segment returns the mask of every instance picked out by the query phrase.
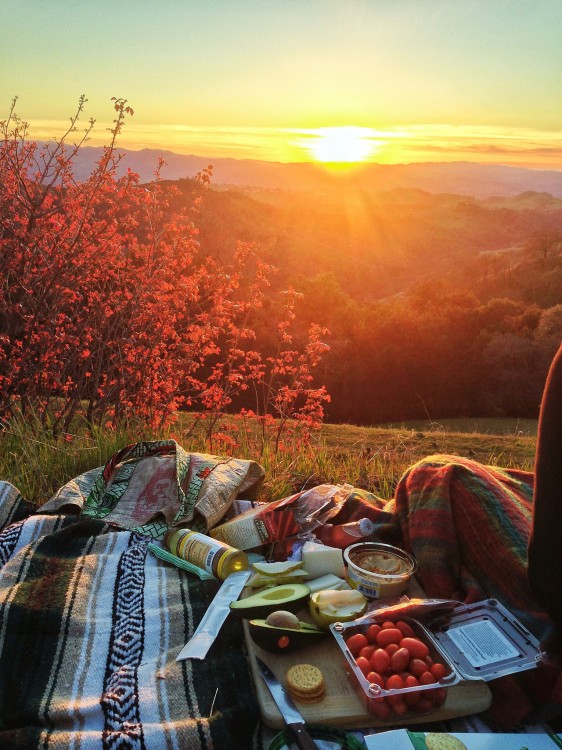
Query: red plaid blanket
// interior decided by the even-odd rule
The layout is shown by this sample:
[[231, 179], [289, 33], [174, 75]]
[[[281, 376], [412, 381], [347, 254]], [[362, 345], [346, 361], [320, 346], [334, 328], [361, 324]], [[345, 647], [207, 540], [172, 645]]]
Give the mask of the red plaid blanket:
[[[418, 564], [418, 576], [428, 597], [451, 598], [471, 602], [493, 597], [503, 603], [551, 651], [554, 643], [553, 625], [534, 597], [527, 580], [527, 547], [531, 528], [533, 485], [533, 475], [527, 472], [501, 469], [454, 456], [436, 455], [422, 460], [407, 470], [399, 482], [394, 500], [384, 503], [366, 493], [356, 492], [333, 522], [343, 522], [366, 515], [374, 521], [378, 538], [400, 544], [416, 557]], [[518, 675], [495, 680], [490, 684], [494, 697], [488, 718], [505, 730], [523, 721], [547, 721], [562, 714], [562, 674], [558, 661]]]

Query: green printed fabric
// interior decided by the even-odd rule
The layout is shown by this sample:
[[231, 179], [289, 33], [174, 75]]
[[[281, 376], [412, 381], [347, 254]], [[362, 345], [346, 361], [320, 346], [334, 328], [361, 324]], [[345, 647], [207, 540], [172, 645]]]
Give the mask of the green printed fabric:
[[83, 516], [97, 519], [150, 536], [160, 540], [171, 526], [187, 526], [192, 529], [205, 532], [217, 524], [237, 495], [254, 492], [264, 475], [263, 467], [252, 461], [187, 452], [173, 440], [142, 442], [128, 446], [117, 452], [104, 466], [76, 478], [60, 489], [54, 497], [41, 508], [43, 512], [79, 512]]

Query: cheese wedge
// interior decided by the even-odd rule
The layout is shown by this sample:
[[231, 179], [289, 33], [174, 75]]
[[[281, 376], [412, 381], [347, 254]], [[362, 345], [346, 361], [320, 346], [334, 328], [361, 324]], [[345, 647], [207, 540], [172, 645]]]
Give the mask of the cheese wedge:
[[312, 579], [329, 574], [332, 574], [340, 578], [345, 578], [345, 569], [342, 550], [338, 548], [331, 547], [317, 542], [307, 541], [304, 545], [302, 551], [302, 558], [305, 568]]

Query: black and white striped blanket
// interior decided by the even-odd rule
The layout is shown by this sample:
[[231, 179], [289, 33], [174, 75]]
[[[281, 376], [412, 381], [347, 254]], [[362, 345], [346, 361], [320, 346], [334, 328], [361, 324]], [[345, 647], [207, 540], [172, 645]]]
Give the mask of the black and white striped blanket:
[[151, 537], [110, 525], [104, 521], [78, 514], [32, 514], [14, 486], [0, 481], [0, 725], [0, 747], [12, 750], [36, 748], [78, 749], [119, 748], [158, 750], [249, 748], [260, 750], [264, 746], [258, 708], [251, 684], [240, 623], [228, 620], [205, 659], [176, 662], [176, 657], [195, 630], [221, 582], [199, 579], [157, 559], [147, 548]]

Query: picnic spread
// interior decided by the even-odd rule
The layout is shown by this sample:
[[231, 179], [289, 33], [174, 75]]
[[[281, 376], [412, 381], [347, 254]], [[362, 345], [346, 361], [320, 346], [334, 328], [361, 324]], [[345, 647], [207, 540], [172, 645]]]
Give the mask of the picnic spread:
[[[532, 644], [541, 642], [536, 665], [487, 682], [450, 684], [448, 700], [422, 714], [370, 721], [376, 701], [364, 703], [331, 631], [319, 645], [307, 646], [288, 655], [260, 649], [249, 635], [248, 618], [226, 611], [224, 624], [217, 627], [204, 658], [178, 658], [229, 585], [230, 576], [213, 577], [202, 562], [200, 576], [154, 553], [169, 530], [191, 530], [209, 540], [209, 551], [227, 528], [246, 531], [234, 509], [241, 498], [262, 511], [253, 501], [264, 474], [262, 467], [252, 461], [187, 452], [172, 440], [128, 445], [107, 463], [71, 480], [40, 508], [32, 508], [13, 485], [0, 481], [0, 748], [111, 748], [267, 748], [272, 731], [264, 719], [264, 683], [258, 681], [255, 658], [265, 656], [277, 679], [283, 680], [286, 670], [329, 648], [329, 669], [315, 688], [296, 688], [303, 714], [327, 709], [335, 733], [341, 728], [408, 726], [480, 712], [490, 731], [517, 731], [521, 726], [548, 721], [562, 712], [562, 679], [558, 661], [543, 657], [553, 638], [553, 625], [533, 597], [524, 571], [532, 510], [533, 474], [500, 469], [453, 456], [432, 456], [411, 467], [401, 478], [393, 498], [385, 500], [368, 491], [346, 485], [332, 487], [329, 524], [335, 529], [368, 518], [368, 543], [392, 546], [415, 559], [417, 568], [408, 596], [463, 604], [469, 614], [484, 601], [499, 602], [522, 635], [529, 657]], [[272, 525], [263, 518], [257, 525], [263, 543], [246, 548], [249, 559], [273, 560], [288, 559], [289, 546], [271, 544]], [[296, 554], [294, 565], [276, 567], [285, 573], [288, 589], [305, 584]], [[320, 628], [310, 616], [309, 603], [294, 614], [304, 630]], [[330, 547], [312, 542], [314, 560], [335, 559]], [[460, 690], [468, 690], [454, 712], [443, 712]], [[273, 650], [291, 642], [290, 626]], [[241, 599], [272, 588], [245, 589]], [[370, 617], [381, 602], [368, 596]], [[256, 566], [251, 575], [267, 575], [271, 568]], [[284, 507], [294, 508], [304, 493], [298, 493]], [[379, 622], [389, 639], [395, 626]], [[296, 513], [280, 509], [288, 525]], [[402, 632], [394, 642], [418, 640]], [[343, 587], [359, 594], [361, 582]], [[403, 596], [396, 600], [406, 605], [417, 600]], [[306, 518], [321, 517], [317, 510]]]

